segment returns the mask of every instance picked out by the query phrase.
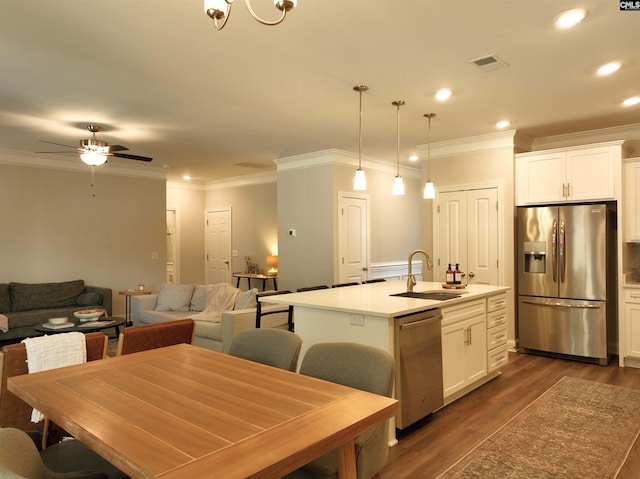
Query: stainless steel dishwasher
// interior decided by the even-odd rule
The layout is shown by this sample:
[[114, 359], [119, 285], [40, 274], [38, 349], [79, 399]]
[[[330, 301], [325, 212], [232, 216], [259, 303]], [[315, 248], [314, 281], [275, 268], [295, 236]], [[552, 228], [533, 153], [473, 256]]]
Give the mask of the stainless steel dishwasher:
[[441, 333], [441, 324], [442, 316], [440, 309], [432, 309], [426, 311], [395, 317], [396, 397], [401, 405], [396, 418], [396, 428], [403, 429], [428, 415], [443, 405], [442, 348]]

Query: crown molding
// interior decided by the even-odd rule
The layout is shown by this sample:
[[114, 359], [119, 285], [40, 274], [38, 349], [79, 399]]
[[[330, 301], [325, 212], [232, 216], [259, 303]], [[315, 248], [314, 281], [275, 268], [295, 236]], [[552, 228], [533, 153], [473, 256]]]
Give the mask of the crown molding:
[[[509, 130], [500, 132], [488, 134], [431, 143], [431, 158], [444, 157], [467, 154], [496, 149], [511, 148], [530, 150], [532, 139], [521, 133], [519, 133], [515, 130]], [[417, 146], [418, 151], [421, 153], [421, 159], [426, 159], [427, 153], [427, 144]]]
[[543, 137], [535, 139], [532, 146], [532, 150], [536, 151], [540, 150], [551, 149], [597, 143], [619, 140], [624, 140], [634, 143], [640, 143], [640, 123], [636, 123], [618, 127], [606, 128], [553, 136]]
[[[284, 158], [274, 160], [277, 166], [277, 172], [315, 167], [326, 165], [341, 165], [356, 168], [358, 167], [358, 155], [350, 152], [337, 149], [329, 149], [310, 153]], [[395, 165], [373, 157], [369, 157], [361, 156], [362, 169], [371, 170], [395, 175], [397, 170]], [[421, 173], [419, 166], [415, 168], [400, 165], [400, 171], [401, 175], [408, 178], [421, 179]]]
[[[60, 170], [86, 173], [91, 168], [76, 157], [74, 158], [57, 155], [50, 155], [46, 158], [33, 154], [14, 150], [0, 149], [0, 164], [28, 167]], [[164, 169], [159, 169], [154, 167], [137, 165], [125, 166], [113, 164], [108, 162], [103, 165], [96, 167], [96, 172], [109, 175], [166, 180], [166, 173]]]

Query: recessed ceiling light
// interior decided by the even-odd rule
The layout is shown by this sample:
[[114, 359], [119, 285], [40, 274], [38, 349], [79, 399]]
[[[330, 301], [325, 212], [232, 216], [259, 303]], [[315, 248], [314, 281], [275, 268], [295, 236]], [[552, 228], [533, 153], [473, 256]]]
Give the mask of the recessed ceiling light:
[[569, 28], [574, 26], [582, 21], [588, 14], [588, 10], [583, 8], [577, 8], [575, 9], [571, 9], [560, 13], [554, 17], [554, 21], [557, 27], [563, 29]]
[[418, 155], [411, 155], [409, 158], [409, 160], [413, 162], [418, 161], [419, 157]]
[[610, 75], [620, 69], [622, 63], [618, 62], [611, 62], [601, 66], [597, 71], [597, 75], [602, 76]]
[[436, 92], [435, 97], [438, 101], [445, 101], [449, 99], [452, 95], [452, 91], [451, 90], [446, 88], [442, 88]]
[[508, 120], [501, 120], [496, 123], [496, 127], [502, 129], [507, 127], [510, 125], [510, 121]]
[[191, 176], [189, 175], [185, 175], [184, 174], [183, 179], [189, 181], [187, 180], [191, 180]]
[[623, 105], [626, 106], [633, 106], [639, 104], [640, 104], [640, 96], [635, 96], [637, 97], [631, 97], [623, 101]]

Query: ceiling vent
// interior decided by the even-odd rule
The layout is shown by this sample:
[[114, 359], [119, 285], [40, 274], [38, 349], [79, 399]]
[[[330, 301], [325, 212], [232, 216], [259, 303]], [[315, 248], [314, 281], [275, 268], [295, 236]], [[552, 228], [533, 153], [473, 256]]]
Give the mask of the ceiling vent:
[[494, 54], [490, 54], [476, 59], [470, 60], [470, 62], [480, 69], [484, 71], [489, 72], [504, 68], [509, 66], [509, 64]]

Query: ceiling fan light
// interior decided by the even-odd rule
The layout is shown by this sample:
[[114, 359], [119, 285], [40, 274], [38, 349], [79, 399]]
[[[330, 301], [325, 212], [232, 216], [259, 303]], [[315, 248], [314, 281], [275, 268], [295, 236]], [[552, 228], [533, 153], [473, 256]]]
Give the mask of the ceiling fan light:
[[404, 187], [403, 180], [401, 176], [396, 176], [394, 179], [392, 191], [392, 195], [404, 195]]
[[425, 184], [423, 196], [424, 199], [434, 199], [435, 197], [435, 191], [433, 181], [432, 183], [429, 179]]
[[82, 160], [85, 164], [92, 166], [99, 166], [105, 163], [107, 159], [106, 155], [91, 151], [79, 154]]

